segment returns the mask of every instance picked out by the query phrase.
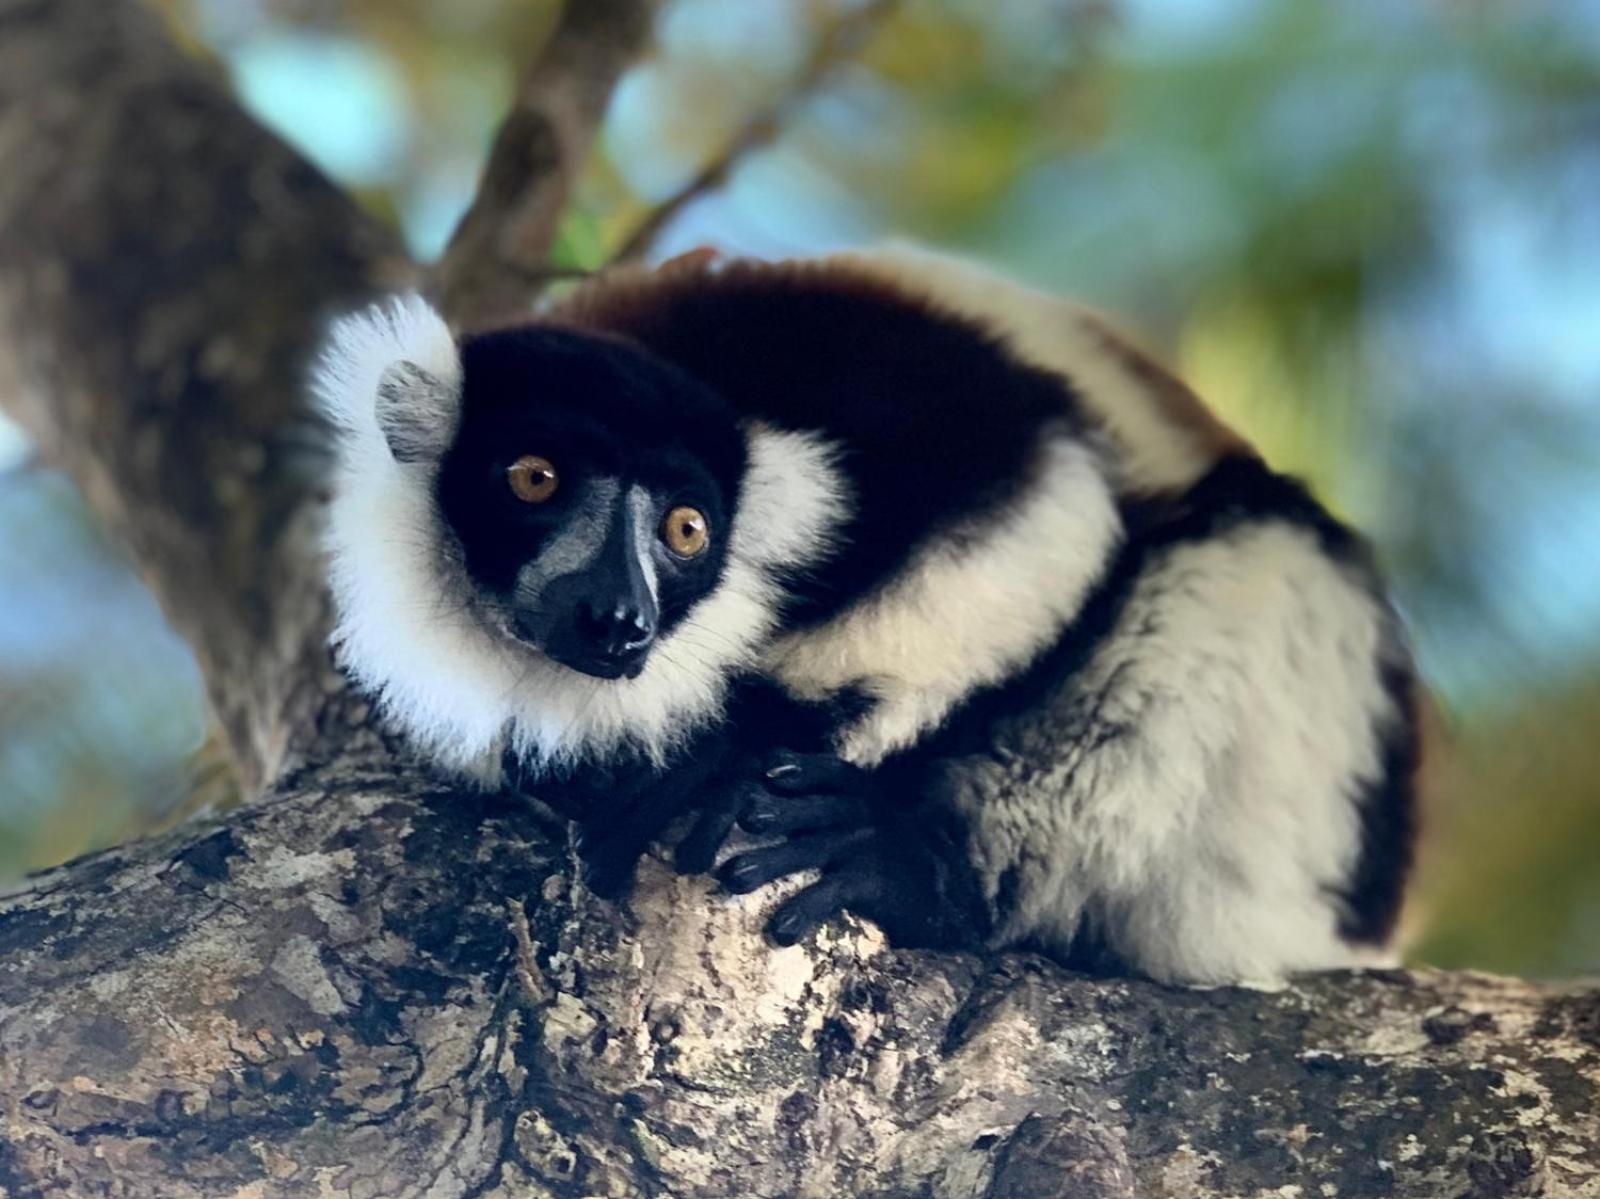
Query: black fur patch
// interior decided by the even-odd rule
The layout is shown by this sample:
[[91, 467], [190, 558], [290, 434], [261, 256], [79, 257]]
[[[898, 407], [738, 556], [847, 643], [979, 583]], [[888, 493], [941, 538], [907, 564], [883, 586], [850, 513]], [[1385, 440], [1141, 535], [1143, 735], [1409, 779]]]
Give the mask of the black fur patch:
[[1339, 926], [1341, 935], [1351, 942], [1380, 945], [1389, 941], [1401, 912], [1405, 887], [1413, 865], [1418, 822], [1416, 780], [1422, 758], [1416, 679], [1410, 670], [1392, 664], [1383, 671], [1383, 685], [1402, 717], [1380, 732], [1382, 747], [1379, 777], [1365, 787], [1359, 802], [1361, 849], [1353, 873], [1339, 895], [1346, 909]]
[[858, 517], [845, 528], [845, 546], [797, 584], [798, 601], [788, 615], [793, 626], [822, 621], [891, 578], [920, 547], [973, 517], [991, 513], [1027, 492], [1045, 426], [1082, 427], [1077, 403], [1060, 377], [1022, 365], [985, 330], [886, 284], [839, 267], [739, 262], [717, 271], [668, 271], [633, 284], [583, 294], [555, 316], [630, 337], [704, 381], [741, 414], [785, 428], [818, 432], [841, 445]]
[[[462, 345], [463, 389], [459, 432], [441, 463], [435, 491], [442, 514], [459, 541], [468, 573], [490, 594], [507, 595], [518, 573], [573, 516], [572, 502], [586, 477], [609, 476], [648, 487], [656, 495], [669, 496], [662, 513], [681, 502], [706, 513], [714, 534], [708, 552], [679, 566], [663, 563], [660, 572], [660, 631], [667, 631], [721, 579], [731, 521], [746, 463], [745, 441], [730, 410], [714, 393], [675, 367], [618, 340], [531, 325], [470, 338]], [[507, 485], [506, 470], [518, 457], [539, 454], [554, 463], [561, 481], [551, 500], [535, 506], [518, 500]]]

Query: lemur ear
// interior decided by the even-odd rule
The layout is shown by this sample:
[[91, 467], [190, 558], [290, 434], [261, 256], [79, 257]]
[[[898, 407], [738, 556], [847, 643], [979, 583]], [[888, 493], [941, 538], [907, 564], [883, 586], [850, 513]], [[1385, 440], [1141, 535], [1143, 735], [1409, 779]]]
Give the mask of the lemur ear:
[[418, 294], [406, 294], [392, 297], [335, 321], [311, 375], [314, 396], [342, 439], [345, 465], [380, 463], [391, 458], [402, 463], [436, 460], [454, 435], [459, 416], [461, 365], [456, 341], [443, 318]]
[[409, 360], [402, 359], [386, 368], [378, 381], [375, 404], [377, 422], [396, 461], [406, 463], [435, 461], [443, 454], [453, 436], [456, 417], [456, 399], [454, 386]]

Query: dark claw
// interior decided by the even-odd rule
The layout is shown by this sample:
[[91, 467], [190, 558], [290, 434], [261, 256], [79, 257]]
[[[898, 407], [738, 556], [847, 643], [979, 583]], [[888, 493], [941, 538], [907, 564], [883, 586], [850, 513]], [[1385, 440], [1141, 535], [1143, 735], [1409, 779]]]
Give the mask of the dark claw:
[[758, 835], [767, 835], [778, 831], [782, 826], [782, 814], [776, 801], [769, 796], [760, 796], [752, 801], [737, 822], [748, 832]]
[[764, 777], [770, 781], [777, 780], [789, 775], [800, 774], [801, 768], [798, 755], [786, 750], [775, 751], [764, 769]]
[[727, 890], [740, 894], [747, 893], [756, 889], [769, 879], [762, 870], [761, 863], [751, 854], [744, 854], [731, 859], [717, 871], [717, 876]]
[[844, 912], [869, 899], [876, 891], [879, 881], [870, 874], [847, 868], [839, 873], [831, 875], [804, 889], [781, 904], [769, 919], [766, 929], [769, 938], [779, 946], [793, 945], [818, 928]]
[[817, 833], [742, 853], [726, 861], [718, 872], [718, 877], [728, 889], [736, 893], [744, 893], [781, 878], [810, 869], [824, 869], [844, 856], [855, 843], [872, 834], [866, 830], [852, 830], [844, 832]]
[[785, 749], [775, 751], [765, 760], [761, 779], [770, 790], [790, 794], [839, 792], [858, 788], [866, 772], [830, 753], [804, 754]]
[[810, 924], [798, 913], [782, 912], [770, 920], [767, 926], [767, 933], [774, 944], [780, 947], [787, 947], [798, 943], [814, 926]]

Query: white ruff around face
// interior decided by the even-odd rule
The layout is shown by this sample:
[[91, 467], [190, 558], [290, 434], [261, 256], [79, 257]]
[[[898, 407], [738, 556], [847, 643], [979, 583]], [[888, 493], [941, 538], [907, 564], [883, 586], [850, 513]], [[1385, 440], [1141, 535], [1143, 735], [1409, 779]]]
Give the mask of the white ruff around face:
[[444, 382], [459, 397], [461, 371], [455, 343], [441, 318], [413, 295], [344, 319], [336, 325], [315, 378], [316, 394], [340, 432], [340, 455], [326, 537], [338, 621], [334, 636], [344, 666], [418, 748], [447, 769], [488, 781], [498, 778], [500, 754], [509, 746], [533, 766], [560, 766], [633, 748], [657, 760], [721, 714], [731, 677], [752, 667], [776, 624], [780, 571], [808, 565], [826, 551], [830, 532], [841, 519], [842, 482], [831, 449], [817, 437], [756, 427], [747, 431], [750, 456], [723, 579], [655, 648], [635, 679], [601, 680], [567, 669], [499, 631], [463, 570], [458, 550], [434, 503], [435, 462], [397, 463], [377, 423], [374, 404], [380, 377], [396, 361], [409, 360]]

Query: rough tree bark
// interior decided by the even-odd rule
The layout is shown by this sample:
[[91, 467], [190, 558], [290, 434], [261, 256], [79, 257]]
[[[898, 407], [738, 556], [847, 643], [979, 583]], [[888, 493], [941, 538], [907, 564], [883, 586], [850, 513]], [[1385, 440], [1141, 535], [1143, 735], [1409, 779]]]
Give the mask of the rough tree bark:
[[31, 879], [0, 908], [0, 1195], [193, 1197], [614, 1196], [1592, 1196], [1600, 1194], [1600, 995], [1474, 975], [1407, 972], [1321, 977], [1272, 994], [1083, 979], [1027, 955], [989, 959], [889, 952], [869, 929], [839, 928], [815, 945], [771, 952], [757, 936], [760, 900], [727, 901], [651, 862], [632, 906], [598, 903], [573, 881], [564, 831], [526, 808], [435, 783], [373, 730], [326, 664], [325, 614], [312, 547], [325, 442], [301, 408], [299, 378], [324, 315], [409, 274], [390, 241], [323, 180], [238, 112], [204, 71], [172, 51], [148, 12], [120, 0], [0, 0], [0, 394], [128, 542], [173, 619], [200, 651], [214, 702], [257, 799], [227, 819], [85, 859]]

